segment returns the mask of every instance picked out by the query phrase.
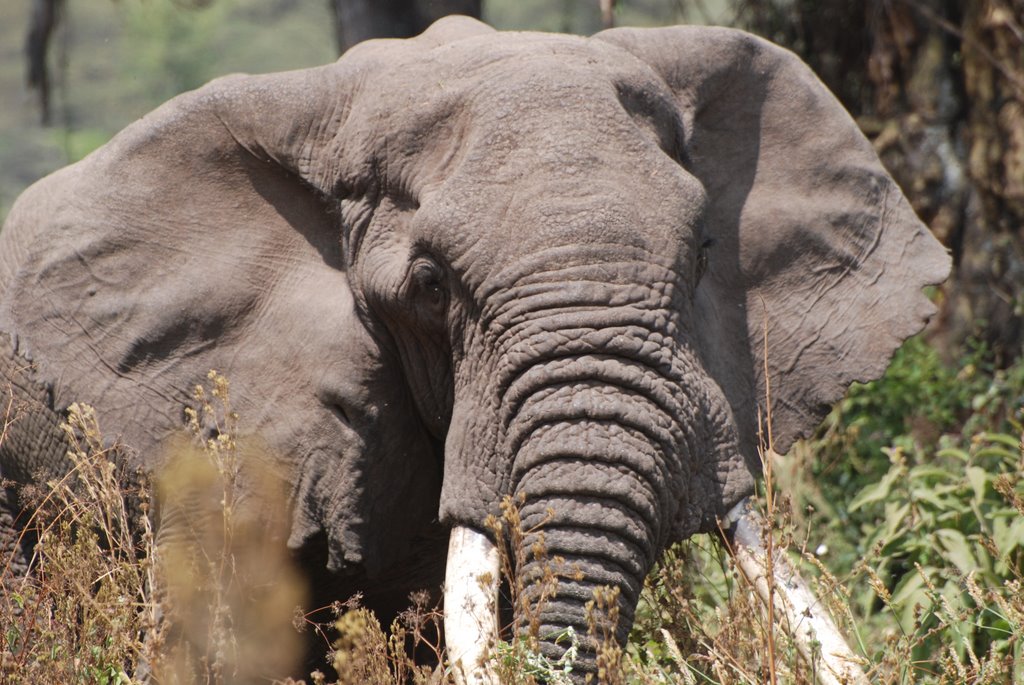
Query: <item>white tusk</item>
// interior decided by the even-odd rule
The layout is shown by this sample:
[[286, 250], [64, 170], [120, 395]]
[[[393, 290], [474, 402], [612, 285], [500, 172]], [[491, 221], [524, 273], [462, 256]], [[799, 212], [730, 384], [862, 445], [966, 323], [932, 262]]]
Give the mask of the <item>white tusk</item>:
[[[854, 654], [825, 609], [788, 560], [782, 550], [775, 550], [772, 556], [772, 571], [775, 590], [773, 609], [780, 613], [780, 624], [792, 636], [800, 653], [816, 674], [818, 682], [822, 685], [870, 685], [861, 665], [864, 660]], [[760, 513], [752, 507], [748, 499], [744, 499], [729, 512], [724, 523], [729, 525], [730, 551], [738, 568], [756, 589], [762, 601], [768, 606], [769, 596], [767, 553], [764, 543], [764, 520]]]
[[498, 610], [499, 556], [497, 548], [485, 535], [466, 527], [456, 526], [451, 531], [449, 544], [444, 591], [444, 628], [449, 660], [456, 685], [498, 685], [498, 678], [489, 660], [490, 653], [498, 639]]

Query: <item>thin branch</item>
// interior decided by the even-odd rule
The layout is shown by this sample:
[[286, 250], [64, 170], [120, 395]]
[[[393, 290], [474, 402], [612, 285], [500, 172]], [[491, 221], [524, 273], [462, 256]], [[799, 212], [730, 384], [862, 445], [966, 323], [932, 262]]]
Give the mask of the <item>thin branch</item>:
[[[1020, 94], [1024, 97], [1024, 77], [1011, 70], [984, 45], [974, 37], [968, 35], [945, 18], [937, 14], [918, 0], [899, 0], [918, 12], [923, 17], [965, 44], [969, 45], [975, 50], [1010, 82]], [[1020, 42], [1021, 34], [1018, 27], [1009, 24], [1007, 25]]]

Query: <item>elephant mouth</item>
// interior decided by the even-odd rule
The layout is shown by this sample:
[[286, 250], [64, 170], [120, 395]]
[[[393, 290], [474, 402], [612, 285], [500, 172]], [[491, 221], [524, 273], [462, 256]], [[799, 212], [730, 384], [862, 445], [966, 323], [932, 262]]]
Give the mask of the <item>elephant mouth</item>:
[[339, 403], [331, 403], [326, 406], [327, 408], [336, 419], [344, 426], [352, 426], [352, 421], [346, 409]]

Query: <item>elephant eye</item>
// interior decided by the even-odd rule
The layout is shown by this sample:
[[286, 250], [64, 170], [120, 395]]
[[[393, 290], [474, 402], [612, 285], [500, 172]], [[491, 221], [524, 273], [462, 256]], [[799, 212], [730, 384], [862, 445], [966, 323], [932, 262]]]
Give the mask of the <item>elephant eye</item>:
[[444, 303], [445, 293], [445, 273], [443, 268], [433, 259], [427, 256], [416, 257], [411, 266], [410, 273], [410, 279], [414, 296], [421, 297], [425, 299], [433, 305], [439, 306]]
[[412, 266], [412, 277], [417, 287], [426, 290], [436, 290], [441, 288], [443, 284], [443, 272], [441, 268], [434, 260], [427, 257], [419, 257], [414, 262]]
[[715, 243], [714, 239], [709, 238], [702, 242], [699, 249], [696, 261], [695, 270], [696, 274], [695, 279], [695, 283], [699, 283], [707, 269], [708, 263], [708, 253], [710, 249]]

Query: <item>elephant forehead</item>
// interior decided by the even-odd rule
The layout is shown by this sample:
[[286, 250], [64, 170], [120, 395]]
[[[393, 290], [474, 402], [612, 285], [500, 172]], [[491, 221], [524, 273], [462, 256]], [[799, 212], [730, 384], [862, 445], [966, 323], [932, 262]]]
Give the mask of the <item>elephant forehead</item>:
[[625, 81], [647, 81], [650, 87], [661, 81], [648, 66], [630, 53], [604, 41], [568, 35], [524, 32], [497, 32], [424, 48], [416, 39], [368, 41], [348, 53], [339, 60], [339, 65], [360, 70], [364, 76], [362, 87], [374, 101], [386, 109], [404, 98], [406, 102], [416, 102], [426, 93], [442, 91], [457, 92], [468, 89], [474, 94], [518, 89], [525, 84], [540, 85], [545, 83], [569, 86], [588, 81], [610, 83]]
[[417, 213], [408, 226], [414, 240], [424, 239], [448, 257], [472, 289], [487, 276], [525, 257], [537, 269], [548, 259], [535, 260], [533, 256], [569, 247], [573, 258], [596, 262], [608, 256], [632, 255], [628, 261], [656, 262], [667, 268], [679, 268], [689, 259], [703, 231], [707, 195], [701, 183], [648, 139], [622, 142], [621, 146], [562, 143], [547, 149], [510, 142], [504, 152], [486, 144], [469, 149], [444, 181], [419, 195]]
[[667, 151], [677, 149], [681, 126], [673, 97], [659, 77], [631, 54], [604, 42], [576, 37], [526, 33], [495, 33], [424, 49], [412, 41], [375, 41], [338, 62], [361, 73], [360, 85], [350, 103], [342, 137], [351, 144], [343, 153], [348, 159], [348, 170], [354, 177], [371, 170], [394, 181], [404, 179], [411, 193], [440, 181], [462, 162], [488, 159], [493, 167], [507, 155], [524, 150], [549, 165], [586, 165], [600, 148], [620, 150], [656, 145]]

